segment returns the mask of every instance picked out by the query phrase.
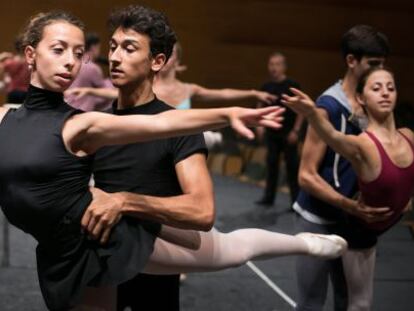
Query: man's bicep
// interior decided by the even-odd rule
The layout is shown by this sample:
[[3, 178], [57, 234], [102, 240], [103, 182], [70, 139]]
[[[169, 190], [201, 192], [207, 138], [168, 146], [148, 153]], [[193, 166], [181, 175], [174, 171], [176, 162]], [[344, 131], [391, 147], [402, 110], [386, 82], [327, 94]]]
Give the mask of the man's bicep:
[[176, 174], [182, 190], [184, 194], [198, 193], [199, 194], [203, 193], [205, 194], [212, 195], [212, 183], [206, 162], [206, 157], [204, 153], [196, 153], [182, 160], [175, 165]]

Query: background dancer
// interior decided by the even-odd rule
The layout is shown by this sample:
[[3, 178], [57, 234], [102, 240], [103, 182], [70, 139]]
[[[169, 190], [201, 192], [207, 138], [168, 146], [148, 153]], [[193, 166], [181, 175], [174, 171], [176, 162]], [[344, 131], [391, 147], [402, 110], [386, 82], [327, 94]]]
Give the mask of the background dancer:
[[351, 216], [347, 224], [348, 228], [343, 235], [351, 245], [365, 241], [372, 241], [364, 247], [349, 250], [343, 257], [345, 273], [347, 279], [349, 304], [348, 310], [367, 310], [371, 309], [375, 261], [375, 248], [378, 236], [387, 230], [401, 219], [402, 213], [411, 206], [410, 200], [414, 193], [414, 134], [409, 128], [396, 129], [393, 112], [396, 104], [397, 94], [394, 78], [391, 70], [379, 68], [372, 68], [362, 75], [356, 87], [357, 95], [356, 99], [366, 112], [368, 119], [368, 125], [364, 133], [357, 136], [353, 135], [346, 135], [336, 130], [322, 115], [316, 108], [315, 103], [304, 93], [296, 89], [292, 89], [294, 96], [284, 96], [283, 102], [293, 109], [307, 118], [313, 128], [330, 147], [350, 161], [359, 179], [359, 186], [363, 202], [374, 207], [378, 207], [379, 211], [384, 210], [383, 206], [389, 207], [388, 219], [370, 223]]
[[[299, 216], [297, 221], [298, 231], [308, 231], [320, 233], [337, 233], [342, 231], [341, 226], [345, 223], [345, 214], [351, 214], [368, 221], [379, 221], [388, 218], [388, 209], [372, 209], [356, 200], [352, 199], [357, 190], [357, 183], [356, 176], [349, 162], [335, 153], [317, 134], [312, 127], [308, 127], [301, 157], [306, 160], [301, 161], [299, 173], [299, 182], [301, 190], [293, 207]], [[336, 83], [322, 94], [316, 102], [325, 118], [330, 121], [335, 128], [347, 134], [359, 134], [364, 126], [362, 110], [355, 98], [357, 81], [364, 71], [373, 66], [382, 66], [389, 51], [388, 41], [384, 34], [367, 25], [358, 25], [353, 27], [343, 35], [341, 43], [341, 50], [346, 66], [344, 78]], [[328, 280], [332, 281], [333, 289], [335, 310], [347, 310], [347, 290], [341, 260], [329, 261], [303, 257], [299, 257], [297, 263], [297, 279], [299, 296], [297, 310], [323, 310], [328, 288]], [[373, 243], [369, 238], [360, 237], [359, 244]], [[355, 244], [350, 247], [361, 247]]]

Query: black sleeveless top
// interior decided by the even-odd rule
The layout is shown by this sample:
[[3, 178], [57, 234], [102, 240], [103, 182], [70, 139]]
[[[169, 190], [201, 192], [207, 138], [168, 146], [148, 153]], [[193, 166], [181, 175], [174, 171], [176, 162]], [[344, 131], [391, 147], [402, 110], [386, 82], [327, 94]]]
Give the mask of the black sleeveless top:
[[0, 151], [2, 155], [0, 163], [0, 205], [8, 220], [14, 225], [35, 237], [39, 243], [36, 250], [39, 281], [43, 296], [49, 309], [54, 310], [66, 310], [78, 303], [85, 286], [113, 286], [132, 278], [142, 270], [152, 252], [155, 236], [159, 227], [142, 226], [139, 220], [125, 217], [113, 228], [109, 241], [103, 246], [81, 234], [80, 221], [83, 214], [92, 199], [88, 187], [91, 171], [93, 156], [78, 157], [66, 151], [61, 134], [63, 125], [68, 118], [79, 111], [72, 108], [65, 103], [61, 94], [30, 86], [26, 101], [20, 108], [8, 110], [0, 125]]

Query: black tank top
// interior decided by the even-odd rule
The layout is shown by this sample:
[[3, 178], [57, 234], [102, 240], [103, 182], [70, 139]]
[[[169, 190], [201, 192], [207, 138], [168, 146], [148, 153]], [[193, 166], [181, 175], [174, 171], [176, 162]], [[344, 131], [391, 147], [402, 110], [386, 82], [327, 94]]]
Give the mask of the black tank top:
[[32, 234], [39, 242], [47, 238], [56, 223], [70, 210], [76, 208], [81, 215], [91, 200], [91, 196], [88, 190], [88, 181], [90, 177], [91, 156], [78, 157], [68, 152], [64, 145], [61, 133], [63, 124], [67, 118], [77, 112], [64, 102], [62, 93], [57, 93], [30, 86], [27, 98], [23, 105], [17, 109], [10, 109], [6, 114], [0, 125], [0, 148], [1, 152], [0, 171], [0, 204], [8, 220], [13, 224], [26, 232]]

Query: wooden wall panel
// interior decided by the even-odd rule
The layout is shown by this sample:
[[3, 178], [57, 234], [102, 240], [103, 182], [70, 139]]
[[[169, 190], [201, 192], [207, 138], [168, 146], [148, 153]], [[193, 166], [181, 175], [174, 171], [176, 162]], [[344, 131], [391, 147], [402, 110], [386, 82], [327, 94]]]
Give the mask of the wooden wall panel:
[[[409, 0], [386, 1], [328, 0], [307, 1], [303, 0], [208, 0], [153, 0], [140, 2], [162, 11], [168, 15], [182, 43], [184, 50], [184, 60], [189, 69], [181, 75], [183, 80], [194, 82], [210, 87], [229, 87], [252, 88], [258, 87], [266, 78], [266, 65], [267, 57], [272, 51], [279, 50], [286, 54], [289, 62], [289, 74], [301, 83], [305, 89], [315, 96], [341, 76], [344, 69], [339, 50], [340, 37], [345, 30], [357, 23], [371, 24], [386, 33], [390, 38], [393, 53], [388, 63], [395, 69], [402, 101], [414, 102], [411, 75], [414, 71], [414, 44], [410, 32], [414, 27], [414, 14]], [[26, 19], [31, 15], [41, 10], [64, 9], [71, 11], [87, 23], [88, 29], [100, 33], [106, 40], [108, 36], [105, 26], [105, 20], [114, 7], [122, 6], [132, 2], [123, 0], [45, 0], [31, 1], [16, 0], [0, 2], [0, 50], [9, 50], [14, 37]]]

